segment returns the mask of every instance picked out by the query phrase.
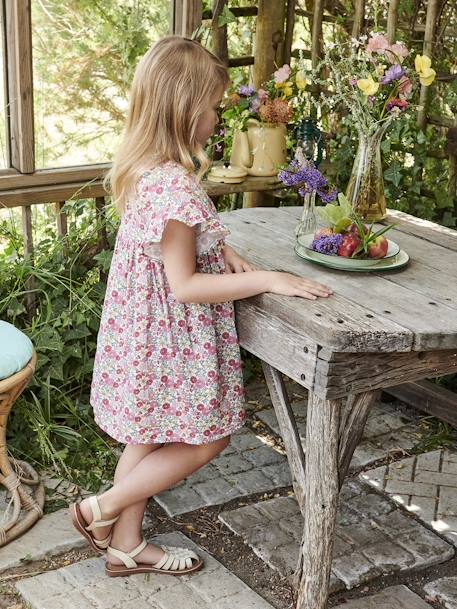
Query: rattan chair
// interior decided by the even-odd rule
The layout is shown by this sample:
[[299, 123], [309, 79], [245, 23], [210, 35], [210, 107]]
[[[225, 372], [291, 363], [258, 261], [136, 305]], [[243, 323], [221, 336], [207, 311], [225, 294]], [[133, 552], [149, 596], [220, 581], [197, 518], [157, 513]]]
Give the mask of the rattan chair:
[[35, 351], [32, 358], [24, 368], [11, 376], [0, 381], [0, 484], [7, 488], [8, 494], [7, 502], [8, 506], [0, 522], [0, 546], [5, 545], [29, 529], [42, 516], [45, 497], [44, 486], [37, 473], [27, 462], [14, 459], [8, 456], [6, 441], [6, 432], [8, 416], [14, 403], [26, 386], [34, 373], [37, 359]]

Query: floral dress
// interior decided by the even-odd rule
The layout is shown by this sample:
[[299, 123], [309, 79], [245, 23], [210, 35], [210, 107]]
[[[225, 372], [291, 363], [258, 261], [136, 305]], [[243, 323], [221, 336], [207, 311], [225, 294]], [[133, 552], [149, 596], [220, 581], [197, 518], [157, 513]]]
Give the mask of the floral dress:
[[196, 270], [201, 273], [224, 273], [225, 265], [222, 249], [229, 231], [220, 220], [214, 205], [194, 176], [177, 163], [166, 162], [144, 173], [139, 181], [134, 199], [129, 202], [121, 222], [111, 265], [98, 339], [91, 393], [91, 402], [97, 424], [113, 438], [125, 444], [141, 444], [175, 442], [201, 444], [214, 441], [230, 434], [242, 426], [245, 418], [242, 367], [235, 323], [233, 301], [214, 304], [179, 303], [173, 295], [165, 273], [160, 243], [167, 221], [173, 218], [197, 229]]

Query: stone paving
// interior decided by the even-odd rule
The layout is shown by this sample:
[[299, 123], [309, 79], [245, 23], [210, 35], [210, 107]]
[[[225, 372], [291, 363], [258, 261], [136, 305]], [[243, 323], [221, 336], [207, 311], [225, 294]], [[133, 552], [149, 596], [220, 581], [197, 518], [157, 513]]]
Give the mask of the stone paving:
[[430, 609], [430, 605], [415, 594], [404, 585], [400, 585], [387, 588], [375, 595], [347, 601], [343, 605], [339, 605], [334, 609]]
[[46, 557], [55, 556], [75, 548], [83, 547], [87, 544], [71, 524], [67, 508], [44, 516], [30, 529], [23, 535], [9, 543], [5, 549], [0, 549], [0, 572], [19, 566], [31, 561], [41, 560]]
[[290, 472], [285, 456], [266, 444], [250, 430], [245, 427], [232, 436], [231, 445], [211, 463], [174, 488], [157, 495], [155, 499], [170, 517], [195, 510], [206, 506], [222, 504], [234, 499], [260, 492], [272, 491], [280, 487], [288, 486], [292, 484]]
[[[350, 471], [359, 470], [385, 457], [392, 451], [402, 450], [409, 451], [417, 444], [417, 425], [413, 417], [406, 414], [393, 404], [383, 403], [373, 405], [366, 423], [362, 439], [355, 451], [350, 467]], [[298, 429], [303, 446], [305, 444], [306, 434], [306, 400], [298, 400], [291, 404], [297, 423]], [[273, 407], [258, 411], [254, 414], [278, 435], [281, 435]]]
[[[379, 576], [406, 569], [411, 570], [441, 563], [453, 557], [453, 548], [439, 537], [421, 525], [408, 515], [397, 509], [389, 501], [358, 482], [349, 480], [345, 483], [342, 489], [337, 523], [331, 581], [331, 591], [350, 589]], [[244, 540], [262, 560], [285, 576], [291, 576], [297, 563], [302, 529], [302, 519], [296, 500], [291, 497], [281, 497], [229, 511], [223, 511], [218, 518]]]
[[447, 539], [457, 547], [457, 453], [448, 450], [440, 449], [401, 460], [360, 474], [360, 479], [381, 491], [412, 513]]
[[444, 607], [447, 609], [457, 609], [457, 577], [445, 577], [429, 583], [423, 587], [428, 599], [439, 602]]
[[192, 609], [273, 609], [271, 605], [213, 558], [181, 533], [177, 532], [154, 537], [154, 542], [163, 544], [182, 546], [194, 549], [205, 561], [205, 566], [199, 573], [177, 577], [153, 574], [141, 574], [124, 578], [109, 578], [104, 574], [104, 558], [94, 558], [75, 563], [66, 567], [20, 581], [16, 584], [16, 588], [33, 609], [60, 609], [67, 607], [82, 609], [175, 609], [179, 608]]

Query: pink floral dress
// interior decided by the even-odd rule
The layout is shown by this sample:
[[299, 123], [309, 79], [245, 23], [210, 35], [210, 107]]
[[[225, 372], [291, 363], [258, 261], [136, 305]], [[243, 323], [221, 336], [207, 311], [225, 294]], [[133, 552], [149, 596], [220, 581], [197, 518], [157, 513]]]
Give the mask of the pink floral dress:
[[213, 304], [180, 303], [175, 298], [168, 283], [162, 259], [160, 241], [168, 219], [175, 219], [197, 228], [196, 266], [199, 273], [224, 273], [225, 265], [222, 249], [229, 230], [223, 225], [211, 200], [200, 186], [194, 176], [177, 163], [167, 162], [143, 174], [137, 186], [137, 196], [128, 205], [121, 222], [111, 265], [98, 339], [91, 393], [91, 402], [97, 424], [112, 437], [125, 444], [141, 444], [175, 442], [202, 444], [227, 436], [242, 426], [245, 418], [242, 367], [232, 301]]

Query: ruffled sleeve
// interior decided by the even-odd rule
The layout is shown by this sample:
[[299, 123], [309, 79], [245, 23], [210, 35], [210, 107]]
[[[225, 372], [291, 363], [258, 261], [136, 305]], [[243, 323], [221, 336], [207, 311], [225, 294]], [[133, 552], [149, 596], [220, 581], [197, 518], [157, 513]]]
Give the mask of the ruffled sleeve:
[[209, 247], [219, 238], [225, 238], [231, 231], [221, 222], [214, 204], [193, 175], [180, 166], [169, 166], [145, 173], [140, 180], [137, 191], [139, 200], [137, 210], [146, 243], [160, 243], [167, 223], [171, 219], [180, 221], [191, 227], [196, 227], [197, 237], [197, 250], [201, 251]]

